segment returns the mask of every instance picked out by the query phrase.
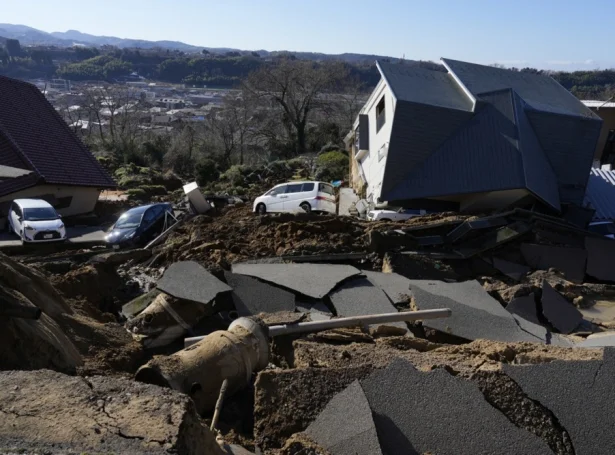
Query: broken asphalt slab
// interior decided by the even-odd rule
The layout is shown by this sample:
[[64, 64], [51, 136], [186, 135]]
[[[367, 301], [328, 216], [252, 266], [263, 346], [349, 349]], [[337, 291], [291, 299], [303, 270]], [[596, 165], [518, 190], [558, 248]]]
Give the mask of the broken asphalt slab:
[[298, 301], [296, 304], [297, 311], [304, 313], [308, 313], [310, 317], [311, 321], [319, 321], [330, 320], [334, 316], [327, 306], [322, 301], [318, 300], [312, 301]]
[[518, 384], [531, 399], [539, 402], [553, 413], [555, 417], [570, 436], [576, 455], [611, 455], [615, 446], [615, 434], [612, 430], [615, 425], [615, 412], [612, 407], [615, 397], [615, 387], [612, 382], [615, 375], [615, 350], [606, 348], [603, 361], [554, 361], [550, 363], [531, 365], [503, 365], [504, 372]]
[[529, 321], [513, 313], [513, 317], [522, 330], [539, 339], [544, 343], [548, 345], [573, 347], [576, 344], [561, 334], [554, 333], [548, 328], [538, 324]]
[[233, 290], [231, 294], [236, 310], [240, 316], [249, 316], [256, 315], [260, 313], [272, 313], [284, 311], [291, 312], [295, 310], [295, 295], [289, 292], [258, 280], [248, 276], [225, 272], [224, 276], [227, 283]]
[[534, 293], [530, 293], [529, 295], [515, 298], [506, 306], [506, 310], [512, 314], [517, 315], [524, 319], [538, 325], [542, 325], [538, 317], [538, 311]]
[[[394, 313], [398, 312], [386, 295], [381, 289], [375, 286], [366, 277], [360, 277], [346, 281], [330, 294], [330, 299], [336, 311], [338, 316], [345, 317], [390, 313]], [[407, 333], [407, 325], [403, 322], [396, 322], [392, 323], [372, 325], [369, 327], [380, 327], [382, 326], [400, 328], [401, 334]]]
[[384, 291], [393, 304], [408, 304], [411, 296], [410, 285], [410, 280], [396, 273], [384, 273], [367, 271], [363, 271], [363, 273], [371, 283], [383, 291]]
[[192, 261], [173, 263], [164, 273], [164, 274], [157, 284], [158, 289], [179, 299], [207, 304], [214, 300], [219, 293], [231, 291], [232, 290], [229, 286], [218, 279], [197, 263]]
[[587, 253], [587, 274], [596, 279], [603, 281], [615, 282], [615, 267], [613, 267], [613, 259], [615, 256], [615, 241], [611, 239], [605, 239], [599, 238], [585, 237], [585, 246]]
[[470, 340], [475, 340], [480, 338], [497, 341], [518, 342], [526, 341], [533, 342], [543, 342], [543, 340], [521, 329], [511, 314], [503, 308], [501, 304], [487, 293], [477, 281], [471, 281], [456, 283], [447, 283], [439, 281], [425, 280], [410, 280], [412, 292], [417, 306], [419, 310], [449, 308], [453, 312], [449, 318], [428, 320], [422, 322], [423, 326]]
[[601, 347], [608, 347], [610, 346], [615, 347], [615, 331], [609, 331], [607, 332], [595, 333], [590, 335], [583, 341], [576, 344], [577, 347], [584, 347], [588, 348]]
[[561, 332], [567, 334], [572, 332], [583, 320], [583, 316], [580, 311], [560, 294], [545, 280], [542, 286], [542, 310], [543, 314], [554, 327]]
[[420, 372], [408, 361], [396, 358], [386, 369], [376, 371], [360, 382], [371, 409], [383, 453], [394, 454], [422, 454], [426, 453], [458, 455], [493, 454], [503, 455], [532, 454], [553, 454], [546, 443], [534, 434], [517, 427], [504, 415], [489, 404], [475, 384], [454, 376], [440, 368], [427, 373]]
[[526, 262], [531, 268], [547, 270], [550, 268], [554, 268], [562, 272], [568, 280], [579, 283], [584, 282], [586, 264], [588, 255], [584, 249], [580, 248], [559, 247], [555, 246], [531, 244], [525, 243], [521, 245], [521, 251]]
[[355, 380], [344, 390], [332, 398], [325, 408], [306, 431], [307, 435], [321, 446], [329, 451], [333, 455], [382, 455], [382, 453], [370, 407], [359, 381]]
[[0, 453], [12, 453], [11, 448], [18, 447], [20, 453], [112, 453], [148, 454], [163, 453], [201, 454], [224, 455], [215, 442], [215, 437], [201, 422], [189, 397], [169, 389], [141, 383], [118, 377], [94, 377], [84, 378], [69, 376], [47, 370], [32, 371], [0, 371]]
[[502, 273], [512, 279], [516, 281], [520, 281], [530, 271], [529, 267], [502, 259], [495, 257], [493, 259], [493, 266], [497, 269]]
[[269, 282], [312, 298], [319, 299], [323, 298], [341, 282], [353, 276], [360, 275], [360, 271], [354, 267], [346, 265], [318, 264], [248, 264], [242, 263], [232, 265], [232, 273], [251, 276]]

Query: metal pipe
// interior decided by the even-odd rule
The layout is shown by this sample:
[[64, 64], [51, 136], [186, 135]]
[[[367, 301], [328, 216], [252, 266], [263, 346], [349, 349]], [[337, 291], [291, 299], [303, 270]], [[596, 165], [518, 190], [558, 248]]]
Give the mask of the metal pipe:
[[211, 432], [215, 430], [219, 419], [219, 417], [224, 400], [228, 385], [229, 381], [228, 379], [225, 379], [222, 384], [218, 398], [215, 407], [210, 428]]
[[[447, 307], [442, 309], [426, 310], [390, 313], [348, 317], [321, 321], [307, 322], [292, 324], [269, 326], [268, 331], [270, 337], [298, 333], [317, 332], [336, 328], [349, 327], [364, 324], [374, 324], [391, 322], [410, 321], [441, 318], [449, 317], [452, 313]], [[191, 346], [204, 338], [203, 336], [185, 338], [185, 347]]]

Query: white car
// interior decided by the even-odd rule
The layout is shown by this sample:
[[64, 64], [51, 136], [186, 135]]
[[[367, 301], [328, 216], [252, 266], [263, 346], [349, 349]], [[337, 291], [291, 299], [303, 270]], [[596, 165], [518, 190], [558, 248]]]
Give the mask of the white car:
[[257, 213], [262, 215], [269, 212], [294, 212], [301, 210], [308, 212], [327, 212], [335, 214], [337, 210], [334, 187], [330, 183], [311, 181], [303, 182], [290, 182], [278, 185], [256, 199], [253, 206], [253, 212]]
[[45, 201], [40, 199], [18, 199], [13, 201], [10, 207], [8, 217], [8, 228], [9, 232], [13, 232], [20, 237], [23, 243], [32, 243], [62, 241], [66, 239], [66, 230], [61, 218], [52, 205]]
[[367, 220], [372, 221], [403, 221], [408, 219], [427, 214], [426, 210], [417, 210], [400, 208], [395, 210], [389, 209], [380, 209], [372, 210], [367, 213]]

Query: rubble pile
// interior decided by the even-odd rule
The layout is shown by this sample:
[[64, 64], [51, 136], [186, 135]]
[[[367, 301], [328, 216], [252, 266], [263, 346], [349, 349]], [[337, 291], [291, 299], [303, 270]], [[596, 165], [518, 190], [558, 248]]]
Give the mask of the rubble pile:
[[[179, 226], [164, 242], [150, 249], [113, 252], [79, 251], [65, 257], [15, 259], [0, 254], [0, 308], [20, 308], [25, 317], [0, 318], [0, 413], [7, 417], [0, 425], [0, 451], [174, 452], [227, 454], [254, 453], [276, 454], [489, 453], [608, 453], [612, 444], [607, 434], [615, 421], [607, 406], [612, 398], [608, 381], [614, 354], [607, 347], [615, 338], [615, 281], [603, 267], [613, 244], [559, 219], [518, 211], [487, 217], [459, 217], [454, 214], [431, 215], [399, 223], [371, 223], [332, 215], [298, 214], [254, 216], [246, 206], [236, 206], [211, 216], [199, 215]], [[414, 312], [450, 309], [450, 317], [412, 321], [355, 322], [329, 329], [322, 324], [372, 315], [411, 316]], [[583, 405], [590, 402], [595, 414], [588, 418]], [[35, 393], [36, 383], [46, 385]]]

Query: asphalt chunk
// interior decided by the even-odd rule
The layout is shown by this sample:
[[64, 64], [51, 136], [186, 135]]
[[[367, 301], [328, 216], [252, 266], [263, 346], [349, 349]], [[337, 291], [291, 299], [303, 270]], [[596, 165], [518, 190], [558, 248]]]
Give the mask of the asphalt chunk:
[[609, 347], [607, 346], [615, 347], [615, 331], [607, 331], [609, 332], [604, 332], [592, 334], [588, 336], [585, 340], [576, 344], [577, 347], [585, 347], [589, 348], [598, 347]]
[[315, 299], [320, 299], [324, 297], [340, 283], [345, 280], [362, 272], [354, 267], [346, 265], [318, 264], [248, 264], [242, 263], [232, 265], [232, 273], [255, 277]]
[[615, 241], [608, 239], [585, 237], [585, 247], [588, 255], [587, 260], [587, 274], [599, 280], [604, 281], [615, 282], [615, 269], [613, 266], [613, 257], [615, 257]]
[[553, 454], [545, 442], [535, 435], [517, 427], [485, 400], [483, 395], [475, 384], [453, 376], [440, 368], [425, 374], [417, 370], [410, 362], [397, 358], [386, 369], [376, 371], [360, 382], [372, 411], [383, 453], [392, 454], [417, 454], [432, 453], [440, 455], [511, 454]]
[[260, 313], [291, 312], [295, 311], [295, 295], [289, 292], [245, 275], [241, 275], [225, 272], [224, 276], [227, 283], [233, 290], [231, 294], [236, 310], [240, 316], [247, 316], [256, 315]]
[[575, 345], [571, 340], [560, 334], [552, 332], [549, 328], [536, 324], [521, 317], [513, 313], [513, 317], [521, 329], [531, 335], [539, 339], [544, 343], [550, 345], [571, 347]]
[[552, 288], [550, 284], [545, 279], [542, 286], [542, 308], [543, 314], [554, 327], [561, 332], [567, 334], [573, 331], [583, 320], [583, 316], [577, 308], [569, 302], [560, 294]]
[[423, 320], [423, 326], [470, 340], [475, 340], [480, 338], [499, 341], [516, 342], [526, 341], [533, 342], [543, 342], [543, 339], [536, 337], [521, 329], [511, 314], [503, 308], [501, 304], [487, 293], [477, 281], [470, 281], [459, 283], [447, 283], [439, 281], [423, 280], [411, 280], [411, 287], [415, 302], [419, 310], [450, 308], [453, 313], [450, 317], [442, 319]]
[[512, 314], [517, 315], [528, 321], [538, 325], [542, 325], [538, 318], [538, 311], [534, 293], [528, 294], [530, 295], [515, 298], [506, 306], [506, 310]]
[[210, 303], [218, 294], [232, 290], [230, 287], [218, 279], [197, 263], [192, 261], [173, 263], [165, 272], [162, 278], [158, 281], [157, 286], [158, 289], [176, 298], [206, 304]]
[[615, 425], [615, 412], [612, 404], [615, 399], [615, 387], [612, 382], [615, 375], [615, 351], [611, 348], [606, 348], [603, 361], [554, 361], [550, 363], [531, 365], [503, 365], [504, 372], [516, 382], [530, 398], [539, 402], [551, 411], [570, 436], [577, 455], [611, 455], [615, 446], [615, 433], [611, 430]]
[[317, 418], [306, 430], [307, 435], [333, 455], [354, 455], [358, 453], [366, 455], [382, 455], [378, 438], [370, 407], [359, 381], [355, 380], [345, 390], [334, 396]]
[[500, 272], [514, 280], [519, 281], [530, 271], [530, 268], [526, 266], [495, 257], [493, 259], [493, 266], [500, 271]]
[[[344, 317], [390, 313], [395, 313], [399, 310], [396, 309], [382, 290], [375, 286], [366, 278], [360, 277], [345, 282], [338, 288], [330, 294], [331, 301], [338, 315]], [[371, 327], [386, 326], [392, 326], [402, 329], [407, 332], [407, 325], [403, 322], [395, 322], [391, 323], [370, 325]]]
[[410, 285], [410, 280], [402, 276], [395, 273], [384, 273], [367, 271], [363, 271], [363, 273], [372, 284], [382, 290], [394, 304], [401, 304], [408, 303], [411, 296]]

